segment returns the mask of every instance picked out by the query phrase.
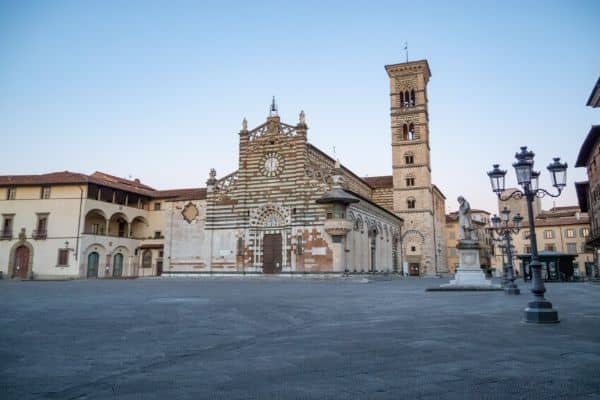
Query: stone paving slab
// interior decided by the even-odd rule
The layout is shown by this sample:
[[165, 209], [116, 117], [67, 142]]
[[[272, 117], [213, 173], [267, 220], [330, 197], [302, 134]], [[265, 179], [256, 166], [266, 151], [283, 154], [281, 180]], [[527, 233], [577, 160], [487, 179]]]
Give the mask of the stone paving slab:
[[0, 281], [0, 399], [402, 399], [600, 399], [600, 286], [590, 283], [548, 284], [548, 297], [558, 310], [562, 323], [551, 325], [534, 325], [521, 322], [522, 312], [529, 298], [528, 287], [519, 280], [523, 295], [510, 297], [501, 292], [426, 292], [425, 288], [439, 285], [440, 279], [377, 280], [362, 284], [350, 279], [305, 280], [228, 278], [224, 279], [159, 279], [40, 282]]

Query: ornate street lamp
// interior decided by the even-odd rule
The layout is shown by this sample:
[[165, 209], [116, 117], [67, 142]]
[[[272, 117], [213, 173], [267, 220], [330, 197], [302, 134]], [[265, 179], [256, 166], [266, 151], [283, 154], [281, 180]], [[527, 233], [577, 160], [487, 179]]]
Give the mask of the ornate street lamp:
[[492, 231], [497, 233], [500, 239], [504, 241], [504, 245], [503, 248], [507, 257], [505, 272], [504, 293], [510, 295], [516, 295], [520, 294], [520, 290], [515, 283], [515, 279], [512, 260], [513, 256], [512, 251], [511, 234], [517, 234], [520, 230], [523, 218], [518, 212], [512, 219], [512, 225], [510, 222], [510, 215], [511, 211], [506, 207], [500, 212], [501, 217], [494, 214], [490, 221]]
[[540, 173], [533, 170], [535, 154], [524, 146], [515, 155], [516, 160], [513, 164], [518, 182], [523, 190], [515, 190], [503, 198], [503, 193], [505, 189], [505, 179], [506, 171], [499, 168], [499, 164], [494, 164], [492, 170], [487, 173], [491, 182], [492, 189], [501, 201], [506, 201], [512, 198], [517, 199], [525, 198], [527, 202], [531, 247], [532, 252], [530, 266], [532, 273], [532, 291], [534, 298], [524, 310], [525, 321], [535, 323], [559, 323], [558, 312], [552, 307], [552, 303], [544, 298], [545, 288], [541, 275], [541, 264], [539, 260], [532, 203], [536, 196], [540, 198], [545, 196], [558, 197], [566, 185], [566, 177], [567, 163], [560, 163], [560, 158], [554, 158], [552, 163], [547, 168], [551, 175], [552, 183], [559, 193], [553, 194], [539, 187], [539, 179]]

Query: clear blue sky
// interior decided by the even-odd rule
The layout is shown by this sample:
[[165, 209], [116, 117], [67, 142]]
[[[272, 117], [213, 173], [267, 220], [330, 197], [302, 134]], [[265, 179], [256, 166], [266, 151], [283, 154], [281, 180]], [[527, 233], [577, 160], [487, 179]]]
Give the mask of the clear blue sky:
[[[593, 123], [600, 123], [600, 111], [584, 105], [600, 73], [600, 1], [414, 2], [395, 1], [339, 1], [269, 2], [97, 1], [0, 1], [0, 174], [23, 174], [67, 170], [89, 173], [98, 170], [125, 177], [133, 176], [156, 188], [202, 187], [212, 166], [220, 176], [237, 169], [237, 133], [245, 116], [251, 128], [263, 122], [272, 95], [276, 95], [283, 121], [294, 123], [301, 108], [306, 111], [310, 142], [331, 153], [334, 145], [339, 159], [360, 175], [391, 175], [391, 161], [388, 80], [383, 65], [404, 61], [403, 42], [408, 41], [410, 60], [428, 58], [432, 71], [429, 94], [433, 180], [447, 196], [447, 209], [456, 210], [456, 197], [462, 193], [475, 208], [496, 209], [485, 173], [495, 160], [508, 168], [519, 145], [528, 145], [539, 155], [535, 158], [544, 171], [542, 184], [548, 184], [545, 168], [552, 156], [561, 155], [572, 167], [584, 137]], [[576, 204], [573, 181], [585, 179], [584, 170], [569, 168], [569, 189], [555, 204]], [[512, 167], [507, 180], [514, 183]]]

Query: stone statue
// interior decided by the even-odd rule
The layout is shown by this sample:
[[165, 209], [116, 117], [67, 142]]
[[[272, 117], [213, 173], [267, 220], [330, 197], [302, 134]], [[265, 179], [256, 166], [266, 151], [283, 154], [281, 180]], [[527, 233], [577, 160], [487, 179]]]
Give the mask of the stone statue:
[[248, 123], [245, 117], [244, 118], [242, 124], [242, 130], [244, 131], [248, 130]]
[[474, 240], [472, 235], [473, 231], [473, 227], [470, 204], [468, 202], [464, 197], [460, 196], [457, 198], [459, 205], [458, 215], [459, 235], [459, 240], [464, 240], [469, 241]]
[[217, 174], [215, 169], [213, 168], [211, 168], [209, 173], [209, 177], [207, 181], [206, 180], [207, 187], [207, 191], [209, 192], [213, 192], [215, 188], [215, 186], [217, 182], [216, 176]]
[[340, 188], [344, 186], [345, 184], [345, 179], [342, 174], [343, 174], [341, 167], [341, 163], [340, 163], [339, 159], [336, 159], [335, 165], [331, 175], [330, 177], [332, 185], [332, 187], [336, 187]]
[[332, 187], [343, 187], [345, 183], [345, 180], [343, 176], [335, 174], [331, 176], [331, 181]]
[[304, 125], [305, 125], [305, 114], [303, 110], [302, 110], [299, 115], [299, 124]]

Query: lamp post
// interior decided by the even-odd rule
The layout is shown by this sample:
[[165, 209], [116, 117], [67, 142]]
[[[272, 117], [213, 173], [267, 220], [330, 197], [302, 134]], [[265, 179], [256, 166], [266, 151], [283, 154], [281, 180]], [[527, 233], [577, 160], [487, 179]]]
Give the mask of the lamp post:
[[516, 295], [520, 294], [520, 290], [515, 283], [514, 273], [512, 260], [513, 256], [512, 251], [511, 234], [517, 234], [520, 230], [520, 226], [523, 218], [518, 212], [512, 219], [512, 224], [510, 224], [510, 215], [511, 211], [505, 206], [504, 209], [500, 212], [501, 218], [495, 213], [491, 219], [491, 225], [492, 231], [497, 233], [500, 238], [504, 241], [504, 247], [507, 258], [505, 272], [504, 293], [510, 295]]
[[512, 198], [517, 199], [525, 198], [527, 203], [529, 227], [530, 231], [531, 251], [532, 291], [534, 298], [524, 310], [525, 321], [533, 323], [559, 323], [558, 312], [552, 307], [552, 303], [545, 299], [544, 294], [546, 290], [541, 275], [541, 264], [539, 260], [532, 203], [536, 196], [540, 198], [545, 196], [558, 197], [566, 185], [566, 177], [567, 163], [560, 163], [560, 158], [554, 158], [552, 163], [547, 168], [551, 176], [553, 186], [559, 193], [553, 194], [539, 187], [539, 172], [533, 170], [535, 154], [524, 146], [515, 154], [516, 162], [513, 163], [518, 183], [522, 187], [522, 191], [517, 189], [504, 197], [506, 170], [501, 170], [498, 164], [494, 164], [492, 170], [487, 173], [491, 182], [492, 189], [501, 201], [507, 201]]

